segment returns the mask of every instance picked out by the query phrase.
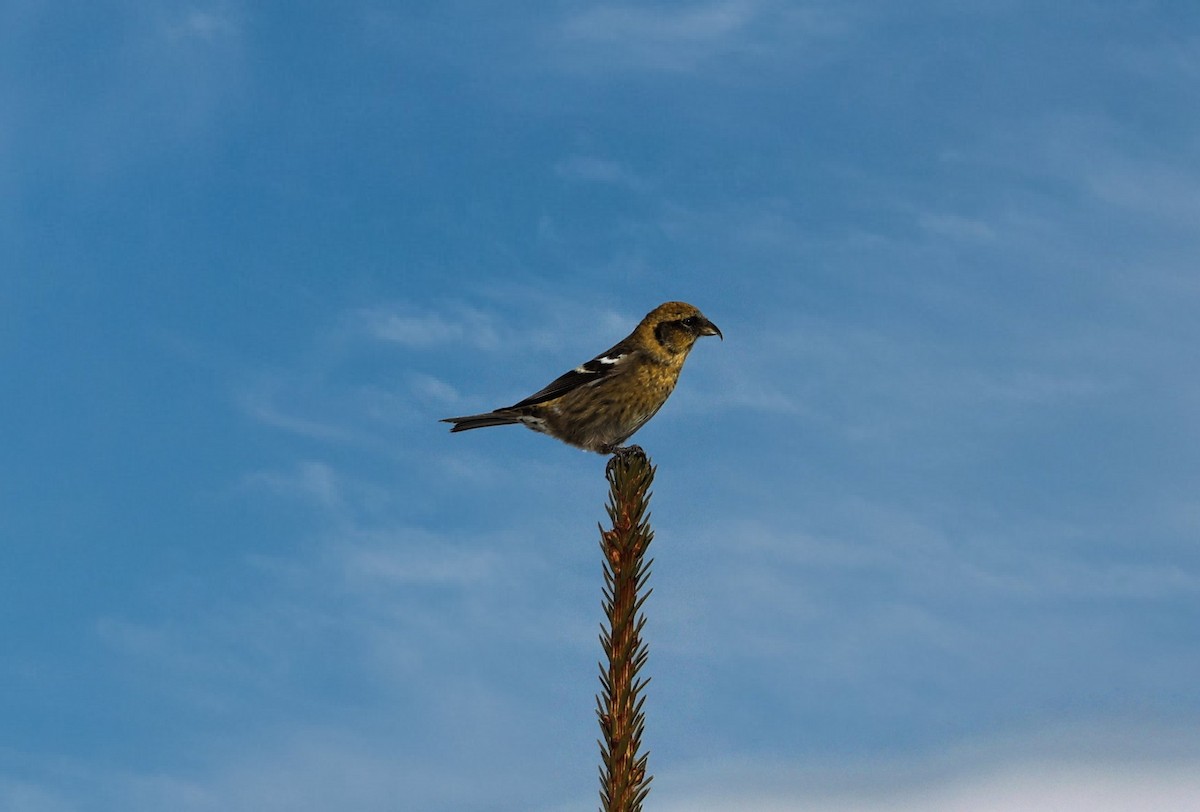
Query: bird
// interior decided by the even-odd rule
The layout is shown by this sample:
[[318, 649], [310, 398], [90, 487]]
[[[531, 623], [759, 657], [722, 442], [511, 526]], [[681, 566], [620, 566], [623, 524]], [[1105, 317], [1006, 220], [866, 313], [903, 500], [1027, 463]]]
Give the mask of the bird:
[[585, 450], [603, 454], [620, 454], [628, 450], [621, 445], [658, 412], [674, 389], [686, 357], [700, 337], [716, 335], [723, 341], [723, 333], [695, 307], [684, 302], [672, 301], [661, 304], [646, 315], [629, 336], [591, 360], [563, 374], [543, 388], [515, 404], [486, 413], [442, 419], [452, 425], [451, 433], [502, 425], [519, 424]]

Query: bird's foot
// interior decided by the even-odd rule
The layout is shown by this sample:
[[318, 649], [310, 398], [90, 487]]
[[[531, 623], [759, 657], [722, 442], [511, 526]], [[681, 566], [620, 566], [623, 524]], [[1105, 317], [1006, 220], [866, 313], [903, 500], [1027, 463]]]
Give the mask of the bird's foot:
[[619, 460], [625, 460], [632, 456], [640, 456], [644, 458], [646, 456], [644, 450], [638, 445], [631, 445], [627, 446], [611, 446], [606, 450]]

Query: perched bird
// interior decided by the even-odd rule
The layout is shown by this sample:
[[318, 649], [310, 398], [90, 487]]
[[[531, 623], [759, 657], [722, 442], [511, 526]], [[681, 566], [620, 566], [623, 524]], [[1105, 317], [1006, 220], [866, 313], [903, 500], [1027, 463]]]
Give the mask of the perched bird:
[[583, 449], [604, 454], [621, 452], [621, 444], [653, 417], [673, 391], [685, 360], [699, 336], [724, 336], [695, 306], [681, 302], [666, 302], [647, 314], [631, 334], [607, 351], [558, 378], [544, 388], [516, 404], [483, 414], [449, 418], [440, 421], [454, 424], [451, 432], [518, 423]]

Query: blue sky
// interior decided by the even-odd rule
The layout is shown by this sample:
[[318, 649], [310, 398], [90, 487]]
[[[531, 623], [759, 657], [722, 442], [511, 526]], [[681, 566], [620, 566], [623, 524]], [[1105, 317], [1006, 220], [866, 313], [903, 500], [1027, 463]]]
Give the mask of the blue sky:
[[0, 506], [0, 807], [17, 812], [594, 809], [603, 460], [514, 427], [451, 437], [437, 419], [511, 403], [621, 338], [647, 310], [669, 298], [696, 303], [726, 334], [697, 348], [670, 403], [636, 438], [657, 462], [647, 741], [657, 810], [1200, 810], [1200, 10], [1187, 2], [884, 2], [508, 3], [7, 2], [0, 10], [0, 359], [4, 376]]

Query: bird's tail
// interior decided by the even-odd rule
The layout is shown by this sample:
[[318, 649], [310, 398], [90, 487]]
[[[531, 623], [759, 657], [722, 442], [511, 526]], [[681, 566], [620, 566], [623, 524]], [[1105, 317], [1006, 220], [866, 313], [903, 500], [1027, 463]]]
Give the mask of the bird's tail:
[[512, 424], [520, 422], [517, 416], [498, 411], [488, 413], [458, 417], [447, 418], [440, 421], [453, 424], [451, 433], [487, 427]]

